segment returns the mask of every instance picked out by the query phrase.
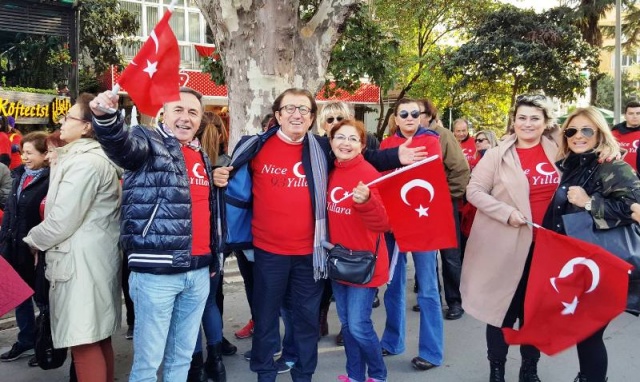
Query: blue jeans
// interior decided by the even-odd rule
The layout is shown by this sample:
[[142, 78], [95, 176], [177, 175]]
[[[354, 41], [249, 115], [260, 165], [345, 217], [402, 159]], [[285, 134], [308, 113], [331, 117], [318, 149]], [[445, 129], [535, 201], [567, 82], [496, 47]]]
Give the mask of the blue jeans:
[[344, 285], [336, 282], [332, 282], [333, 292], [338, 315], [342, 325], [342, 332], [346, 357], [346, 370], [350, 380], [361, 382], [365, 381], [368, 367], [369, 377], [380, 381], [385, 381], [387, 377], [387, 370], [383, 360], [380, 342], [376, 333], [371, 319], [372, 305], [376, 292], [376, 288], [357, 287]]
[[277, 375], [277, 366], [272, 357], [280, 348], [279, 322], [281, 309], [286, 299], [291, 302], [291, 329], [297, 360], [291, 371], [292, 380], [296, 382], [310, 382], [317, 365], [317, 348], [319, 328], [319, 304], [325, 280], [315, 282], [313, 276], [313, 258], [312, 254], [288, 256], [270, 253], [255, 247], [253, 310], [255, 327], [252, 344], [251, 370], [257, 373], [259, 382], [275, 382]]
[[[438, 288], [437, 271], [437, 251], [428, 251], [426, 252], [412, 252], [417, 280], [419, 284], [417, 300], [420, 310], [419, 346], [418, 356], [435, 365], [441, 365], [443, 361], [444, 343], [442, 310]], [[387, 317], [384, 331], [381, 342], [382, 347], [393, 354], [399, 354], [405, 352], [406, 314], [406, 265], [407, 261], [406, 253], [400, 252], [392, 280], [387, 287], [384, 297], [384, 301]], [[390, 254], [396, 242], [392, 235], [385, 235]]]
[[134, 303], [135, 315], [133, 346], [134, 350], [133, 363], [129, 382], [145, 381], [156, 381], [158, 368], [163, 362], [163, 381], [186, 381], [199, 330], [207, 297], [209, 293], [210, 275], [207, 267], [178, 274], [158, 275], [132, 271], [129, 280], [130, 294]]
[[[222, 319], [216, 300], [216, 294], [221, 277], [218, 271], [215, 276], [210, 278], [210, 285], [209, 294], [206, 300], [205, 306], [202, 318], [202, 325], [206, 339], [206, 345], [211, 346], [221, 342], [223, 337], [222, 330], [223, 330]], [[203, 350], [202, 343], [202, 336], [198, 333], [194, 354]]]
[[28, 349], [33, 348], [35, 344], [36, 332], [35, 312], [34, 310], [33, 299], [30, 297], [15, 308], [15, 317], [19, 330], [17, 341], [22, 348]]

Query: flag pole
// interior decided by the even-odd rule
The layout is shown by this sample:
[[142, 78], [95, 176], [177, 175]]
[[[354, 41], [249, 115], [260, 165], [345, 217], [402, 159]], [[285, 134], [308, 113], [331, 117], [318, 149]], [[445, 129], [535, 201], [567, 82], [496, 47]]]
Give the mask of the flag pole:
[[[102, 111], [108, 114], [113, 114], [117, 112], [117, 110], [116, 109], [104, 106], [99, 103], [98, 102], [97, 108]], [[113, 87], [111, 91], [112, 95], [117, 95], [121, 88], [120, 84], [116, 83]], [[168, 6], [169, 12], [173, 12], [174, 10], [178, 0], [172, 0], [170, 4]]]
[[[367, 188], [373, 185], [412, 169], [435, 160], [439, 158], [439, 155], [433, 155], [422, 160], [406, 166], [402, 167], [380, 177], [375, 179], [372, 181], [366, 184]], [[338, 199], [337, 204], [347, 199], [353, 195], [353, 192], [349, 192], [342, 197], [339, 201]]]

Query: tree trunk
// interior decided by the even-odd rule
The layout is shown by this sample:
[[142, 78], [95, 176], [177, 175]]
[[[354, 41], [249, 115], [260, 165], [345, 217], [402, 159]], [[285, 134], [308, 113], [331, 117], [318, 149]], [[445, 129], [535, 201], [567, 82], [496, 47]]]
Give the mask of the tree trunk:
[[212, 30], [223, 61], [229, 102], [230, 124], [230, 140], [229, 147], [230, 153], [241, 136], [258, 132], [262, 118], [271, 112], [272, 101], [283, 91], [293, 87], [307, 89], [314, 95], [323, 85], [331, 52], [341, 33], [340, 28], [347, 18], [359, 5], [359, 0], [326, 0], [321, 2], [313, 17], [307, 22], [300, 21], [298, 0], [196, 0]]

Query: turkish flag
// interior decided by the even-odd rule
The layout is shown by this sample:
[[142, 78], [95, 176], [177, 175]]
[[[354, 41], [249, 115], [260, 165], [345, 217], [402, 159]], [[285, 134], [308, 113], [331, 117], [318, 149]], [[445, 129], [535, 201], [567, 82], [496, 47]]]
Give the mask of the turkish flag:
[[165, 103], [180, 100], [179, 85], [180, 80], [179, 76], [180, 54], [177, 40], [168, 22], [172, 12], [167, 10], [133, 60], [123, 72], [118, 82], [127, 92], [134, 102], [141, 113], [150, 116], [155, 116]]
[[547, 355], [552, 355], [564, 350], [587, 338], [624, 311], [627, 303], [628, 275], [633, 266], [598, 246], [544, 229], [538, 229], [525, 299], [524, 314], [524, 326], [517, 331], [509, 328], [503, 328], [506, 342], [510, 344], [529, 344], [535, 346]]
[[378, 188], [390, 222], [400, 252], [417, 251], [425, 251], [456, 247], [458, 245], [450, 193], [447, 183], [441, 156], [438, 155], [385, 175], [386, 179], [378, 183]]
[[16, 307], [30, 297], [34, 292], [5, 259], [0, 256], [0, 278], [0, 317]]

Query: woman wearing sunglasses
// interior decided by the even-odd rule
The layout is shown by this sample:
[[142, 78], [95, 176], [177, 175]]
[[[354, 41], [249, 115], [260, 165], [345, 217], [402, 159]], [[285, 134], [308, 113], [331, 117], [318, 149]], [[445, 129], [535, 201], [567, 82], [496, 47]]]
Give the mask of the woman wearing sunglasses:
[[[524, 296], [536, 234], [526, 222], [542, 223], [542, 219], [559, 181], [559, 175], [553, 164], [558, 154], [557, 144], [545, 134], [553, 124], [552, 112], [553, 106], [543, 95], [525, 95], [518, 97], [511, 115], [514, 132], [496, 147], [488, 150], [473, 170], [467, 190], [467, 199], [477, 210], [465, 251], [461, 280], [463, 309], [477, 319], [487, 323], [486, 335], [491, 382], [504, 382], [505, 366], [508, 349], [501, 328], [514, 326], [517, 319], [523, 325]], [[519, 376], [519, 382], [538, 382], [537, 365], [541, 352], [532, 346], [524, 345], [520, 349], [522, 360]]]
[[[544, 218], [543, 226], [561, 234], [565, 234], [562, 215], [584, 211], [589, 211], [597, 228], [606, 229], [624, 225], [632, 224], [630, 203], [640, 202], [640, 182], [632, 167], [622, 160], [599, 163], [598, 156], [604, 150], [611, 152], [619, 152], [619, 147], [601, 113], [592, 107], [575, 110], [563, 124], [560, 148], [560, 160], [555, 164], [562, 172], [559, 186], [555, 193]], [[580, 371], [574, 382], [606, 382], [607, 366], [607, 353], [603, 338], [607, 324], [596, 332], [592, 336], [577, 344]]]
[[487, 150], [493, 147], [497, 147], [497, 139], [494, 133], [490, 130], [483, 130], [476, 133], [474, 137], [475, 147], [475, 152], [473, 158], [469, 161], [469, 165], [472, 170], [478, 162], [484, 155]]
[[[412, 359], [412, 366], [416, 369], [422, 371], [441, 365], [443, 361], [443, 320], [438, 286], [436, 266], [437, 262], [436, 251], [413, 251], [416, 279], [419, 285], [417, 299], [420, 311], [419, 345], [418, 356]], [[384, 297], [384, 302], [387, 314], [385, 328], [381, 341], [383, 355], [393, 355], [405, 352], [406, 276], [406, 253], [400, 252], [398, 256], [393, 278], [387, 287]], [[396, 104], [394, 112], [397, 130], [381, 143], [380, 149], [396, 147], [411, 139], [410, 147], [417, 146], [426, 146], [430, 155], [437, 154], [442, 155], [437, 133], [419, 125], [421, 111], [417, 101], [409, 99], [399, 99]], [[389, 254], [393, 252], [396, 243], [392, 234], [385, 234]]]

